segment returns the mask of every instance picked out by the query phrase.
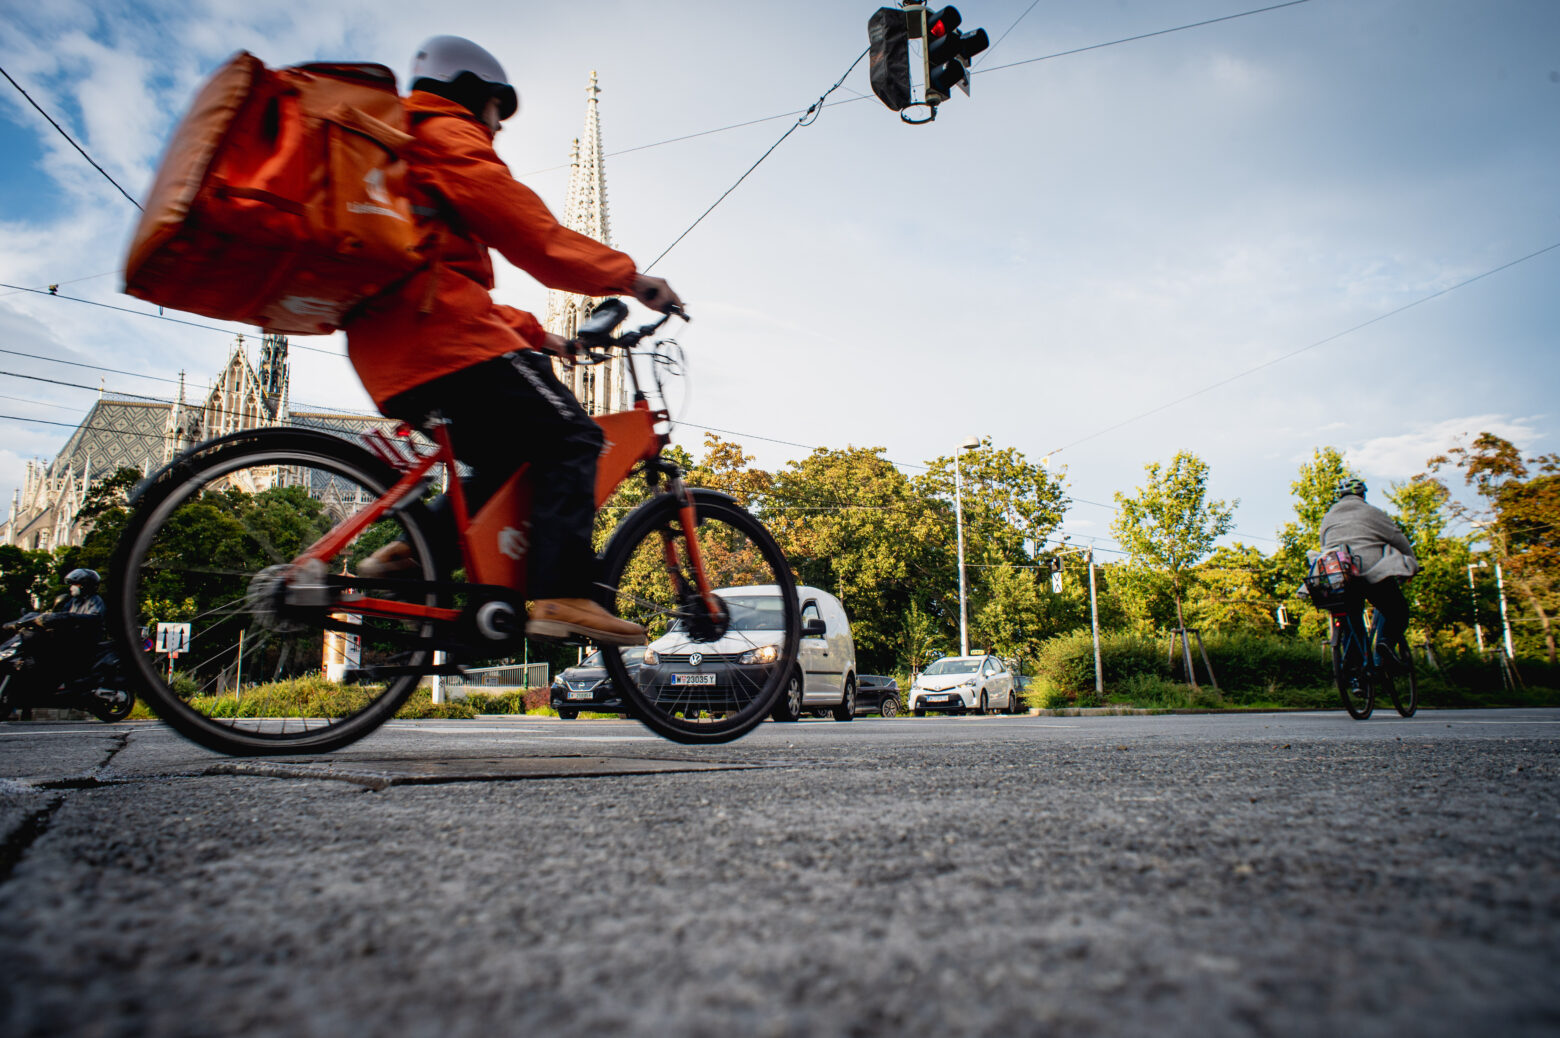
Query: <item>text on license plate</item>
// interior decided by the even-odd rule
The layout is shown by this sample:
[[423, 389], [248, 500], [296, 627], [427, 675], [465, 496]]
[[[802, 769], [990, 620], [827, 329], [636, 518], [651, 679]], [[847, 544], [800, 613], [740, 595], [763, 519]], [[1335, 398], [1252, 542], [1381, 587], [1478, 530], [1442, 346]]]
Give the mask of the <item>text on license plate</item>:
[[570, 690], [567, 694], [567, 700], [589, 700], [593, 697], [591, 690], [579, 691]]
[[714, 685], [716, 681], [716, 675], [712, 673], [679, 673], [671, 675], [671, 685]]

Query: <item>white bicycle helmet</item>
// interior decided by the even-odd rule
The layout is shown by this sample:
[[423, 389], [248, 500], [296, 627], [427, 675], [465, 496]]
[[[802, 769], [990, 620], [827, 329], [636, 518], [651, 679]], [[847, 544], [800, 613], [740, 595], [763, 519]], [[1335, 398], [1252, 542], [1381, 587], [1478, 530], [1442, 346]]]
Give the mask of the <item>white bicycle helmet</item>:
[[509, 119], [519, 108], [519, 99], [502, 66], [492, 54], [472, 41], [456, 36], [442, 35], [430, 38], [418, 48], [411, 70], [411, 89], [427, 89], [465, 105], [479, 115], [489, 97], [500, 100], [500, 120]]

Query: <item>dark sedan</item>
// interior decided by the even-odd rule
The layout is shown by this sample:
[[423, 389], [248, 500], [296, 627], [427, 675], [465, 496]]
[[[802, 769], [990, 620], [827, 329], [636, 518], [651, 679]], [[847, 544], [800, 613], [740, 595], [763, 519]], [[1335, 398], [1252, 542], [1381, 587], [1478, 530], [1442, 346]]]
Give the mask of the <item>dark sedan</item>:
[[[582, 711], [627, 713], [629, 709], [613, 686], [604, 667], [598, 650], [590, 654], [578, 665], [559, 672], [551, 686], [551, 706], [563, 720], [575, 720]], [[645, 647], [637, 646], [620, 649], [631, 677], [636, 677], [643, 662]]]
[[901, 711], [902, 699], [896, 679], [888, 676], [867, 674], [860, 674], [857, 680], [856, 713], [879, 713], [886, 718], [893, 718]]

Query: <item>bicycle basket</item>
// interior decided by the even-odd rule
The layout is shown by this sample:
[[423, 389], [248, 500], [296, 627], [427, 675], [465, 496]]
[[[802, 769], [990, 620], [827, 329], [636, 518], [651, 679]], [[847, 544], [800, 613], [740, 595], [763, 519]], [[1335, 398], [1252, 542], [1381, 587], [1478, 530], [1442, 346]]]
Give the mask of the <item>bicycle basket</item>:
[[1361, 573], [1360, 560], [1345, 549], [1339, 549], [1322, 553], [1311, 565], [1310, 570], [1304, 580], [1305, 586], [1314, 605], [1321, 609], [1333, 610], [1343, 606], [1347, 598], [1349, 583]]

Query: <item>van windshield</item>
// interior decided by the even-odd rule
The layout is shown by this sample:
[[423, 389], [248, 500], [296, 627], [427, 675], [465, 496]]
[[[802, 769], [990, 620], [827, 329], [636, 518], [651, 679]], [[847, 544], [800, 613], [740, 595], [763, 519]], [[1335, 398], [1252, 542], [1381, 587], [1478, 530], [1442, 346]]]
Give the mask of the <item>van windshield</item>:
[[[729, 631], [778, 631], [783, 629], [784, 623], [780, 597], [776, 595], [729, 595], [717, 592], [728, 607], [730, 618]], [[679, 618], [671, 624], [671, 631], [680, 631], [685, 626]]]
[[978, 657], [974, 659], [964, 658], [945, 658], [932, 663], [922, 673], [926, 675], [947, 675], [973, 673], [978, 670], [981, 661]]

